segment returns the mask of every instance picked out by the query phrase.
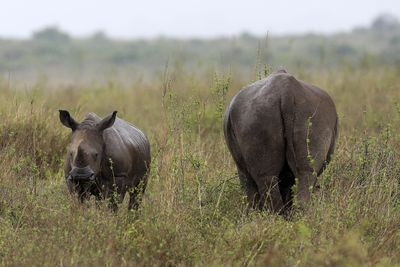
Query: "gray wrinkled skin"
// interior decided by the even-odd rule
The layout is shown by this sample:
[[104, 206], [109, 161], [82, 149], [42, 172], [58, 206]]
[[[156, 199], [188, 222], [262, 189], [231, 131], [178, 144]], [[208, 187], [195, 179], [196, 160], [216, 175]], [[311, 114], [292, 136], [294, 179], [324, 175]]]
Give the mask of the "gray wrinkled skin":
[[289, 210], [292, 204], [292, 187], [295, 183], [295, 178], [298, 179], [296, 194], [299, 206], [303, 207], [309, 201], [311, 188], [315, 186], [317, 176], [321, 174], [333, 153], [338, 132], [338, 120], [335, 106], [329, 95], [321, 89], [297, 79], [283, 70], [279, 70], [262, 80], [256, 82], [244, 88], [234, 97], [226, 111], [224, 121], [224, 132], [227, 145], [237, 166], [239, 177], [242, 184], [246, 191], [250, 207], [262, 209], [266, 207], [272, 211], [284, 213]]
[[122, 201], [126, 193], [130, 194], [129, 209], [138, 207], [140, 195], [144, 192], [147, 182], [147, 174], [150, 163], [150, 148], [149, 143], [145, 135], [137, 128], [133, 125], [121, 119], [116, 117], [116, 112], [103, 119], [102, 119], [94, 113], [89, 113], [81, 123], [77, 123], [69, 114], [68, 111], [64, 111], [60, 110], [60, 121], [67, 127], [72, 128], [72, 135], [65, 162], [64, 171], [67, 184], [70, 192], [78, 194], [81, 203], [91, 195], [93, 195], [98, 199], [111, 199], [111, 209], [117, 210], [117, 203]]

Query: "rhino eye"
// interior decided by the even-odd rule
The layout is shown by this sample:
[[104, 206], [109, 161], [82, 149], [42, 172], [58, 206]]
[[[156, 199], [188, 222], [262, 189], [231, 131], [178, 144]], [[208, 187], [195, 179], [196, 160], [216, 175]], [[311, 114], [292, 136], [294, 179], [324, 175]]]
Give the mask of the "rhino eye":
[[97, 160], [98, 157], [98, 153], [96, 152], [92, 154], [94, 160]]

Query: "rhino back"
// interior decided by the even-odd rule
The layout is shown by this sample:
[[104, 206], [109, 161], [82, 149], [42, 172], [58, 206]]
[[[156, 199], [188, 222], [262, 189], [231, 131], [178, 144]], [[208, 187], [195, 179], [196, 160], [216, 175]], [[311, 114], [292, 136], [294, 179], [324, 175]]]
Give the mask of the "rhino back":
[[103, 132], [103, 136], [106, 146], [106, 155], [113, 160], [115, 176], [121, 175], [127, 175], [129, 176], [143, 174], [146, 172], [150, 162], [150, 147], [147, 139], [143, 132], [133, 125], [119, 118], [117, 118], [113, 126]]

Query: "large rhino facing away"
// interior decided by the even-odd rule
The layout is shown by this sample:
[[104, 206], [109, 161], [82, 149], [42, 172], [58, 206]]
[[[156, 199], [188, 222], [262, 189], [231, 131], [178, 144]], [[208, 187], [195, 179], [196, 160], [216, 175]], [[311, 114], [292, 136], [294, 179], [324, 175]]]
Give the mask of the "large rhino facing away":
[[147, 174], [150, 162], [150, 148], [149, 143], [145, 135], [137, 128], [131, 124], [123, 120], [116, 117], [116, 111], [110, 115], [103, 119], [93, 113], [89, 113], [81, 123], [76, 122], [70, 115], [68, 111], [60, 110], [59, 113], [61, 123], [72, 130], [72, 137], [68, 149], [64, 169], [67, 185], [71, 193], [77, 193], [80, 200], [82, 202], [91, 195], [95, 195], [97, 199], [110, 198], [113, 210], [117, 210], [117, 201], [121, 202], [126, 193], [130, 193], [129, 209], [133, 208], [137, 208], [139, 195], [144, 192], [147, 182]]
[[299, 206], [303, 208], [310, 198], [310, 191], [316, 182], [316, 177], [321, 174], [333, 153], [338, 132], [338, 120], [335, 106], [329, 95], [321, 89], [297, 79], [283, 70], [279, 70], [262, 80], [256, 82], [242, 89], [233, 99], [225, 114], [224, 123], [224, 131], [226, 142], [237, 167], [240, 180], [246, 191], [250, 207], [262, 209], [266, 207], [275, 212], [286, 212], [292, 205], [292, 188], [297, 179], [296, 194]]

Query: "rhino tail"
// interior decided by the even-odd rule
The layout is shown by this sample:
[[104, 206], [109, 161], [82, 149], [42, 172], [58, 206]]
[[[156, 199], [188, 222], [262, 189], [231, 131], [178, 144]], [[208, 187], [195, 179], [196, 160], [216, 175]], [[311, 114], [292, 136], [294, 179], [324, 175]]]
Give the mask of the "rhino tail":
[[295, 105], [294, 96], [290, 93], [288, 93], [287, 97], [281, 97], [281, 104], [280, 108], [281, 108], [280, 112], [282, 120], [284, 132], [285, 146], [285, 151], [286, 161], [294, 176], [298, 178], [298, 170], [297, 166], [296, 155], [294, 147], [294, 133], [295, 111]]

